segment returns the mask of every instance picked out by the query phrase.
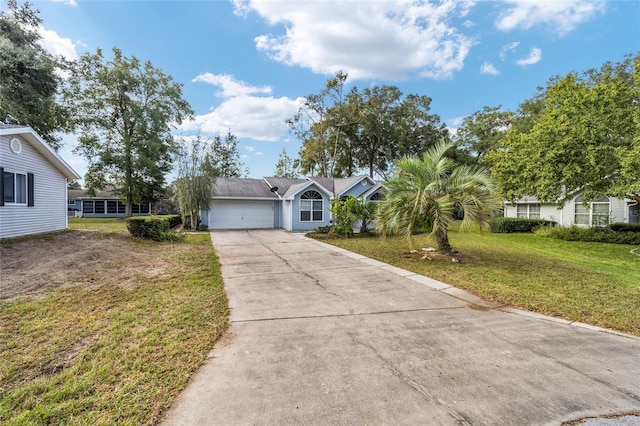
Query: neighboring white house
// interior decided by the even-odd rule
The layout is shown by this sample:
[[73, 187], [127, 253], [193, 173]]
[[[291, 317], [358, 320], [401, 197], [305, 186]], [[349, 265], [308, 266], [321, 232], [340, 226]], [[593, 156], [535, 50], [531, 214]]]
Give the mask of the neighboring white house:
[[554, 221], [563, 226], [577, 225], [582, 226], [595, 226], [618, 222], [633, 223], [640, 223], [640, 205], [636, 200], [607, 197], [600, 197], [584, 206], [582, 195], [580, 194], [567, 201], [561, 209], [552, 203], [542, 203], [533, 197], [523, 197], [514, 204], [505, 201], [504, 210], [504, 216], [515, 218], [545, 219]]
[[68, 228], [67, 215], [67, 180], [80, 179], [79, 175], [30, 127], [0, 124], [0, 194], [0, 238], [4, 238], [62, 230]]
[[370, 200], [379, 199], [381, 184], [366, 176], [356, 176], [348, 178], [308, 178], [300, 179], [269, 177], [261, 179], [229, 178], [217, 178], [214, 186], [212, 199], [209, 210], [201, 213], [202, 224], [211, 229], [281, 228], [290, 231], [306, 231], [332, 223], [330, 199], [352, 196]]

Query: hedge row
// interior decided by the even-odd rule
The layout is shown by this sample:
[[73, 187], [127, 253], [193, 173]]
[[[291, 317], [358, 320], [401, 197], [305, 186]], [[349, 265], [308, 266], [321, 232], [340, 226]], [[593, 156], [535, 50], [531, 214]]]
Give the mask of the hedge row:
[[570, 241], [595, 242], [621, 244], [640, 245], [640, 232], [632, 231], [627, 231], [617, 232], [612, 228], [623, 229], [627, 227], [615, 227], [610, 225], [606, 227], [601, 227], [581, 228], [576, 226], [566, 227], [542, 227], [534, 231], [537, 235]]
[[171, 228], [178, 225], [180, 222], [180, 215], [168, 215], [166, 216], [139, 216], [127, 218], [126, 222], [127, 228], [131, 235], [142, 238], [158, 241], [174, 241], [178, 238], [177, 234], [172, 232]]
[[538, 219], [514, 218], [506, 218], [495, 218], [490, 220], [489, 223], [491, 231], [495, 233], [529, 233], [542, 226], [555, 226], [556, 222], [548, 220]]
[[631, 232], [640, 233], [640, 223], [625, 223], [619, 222], [621, 223], [613, 223], [607, 226], [611, 231], [616, 232]]

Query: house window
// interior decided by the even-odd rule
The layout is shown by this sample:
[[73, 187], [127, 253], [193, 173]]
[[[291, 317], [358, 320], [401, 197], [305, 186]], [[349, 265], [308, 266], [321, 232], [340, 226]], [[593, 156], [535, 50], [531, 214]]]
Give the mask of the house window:
[[104, 214], [105, 212], [105, 201], [103, 200], [99, 200], [95, 201], [94, 213], [99, 214]]
[[517, 218], [536, 219], [540, 218], [540, 204], [518, 204], [516, 208], [517, 208]]
[[68, 205], [70, 206], [74, 206], [75, 204], [75, 200], [69, 199], [68, 201]]
[[6, 170], [3, 174], [4, 183], [3, 186], [3, 195], [4, 203], [27, 204], [27, 175], [18, 173], [6, 172]]
[[313, 221], [323, 221], [323, 200], [321, 194], [314, 190], [310, 190], [302, 194], [300, 202], [300, 222]]
[[107, 213], [114, 214], [112, 213], [117, 213], [117, 200], [107, 200]]
[[601, 197], [590, 203], [585, 206], [582, 195], [581, 195], [575, 199], [575, 225], [594, 226], [601, 226], [609, 224], [610, 212], [610, 200], [606, 197]]
[[384, 198], [382, 194], [383, 193], [377, 192], [370, 197], [370, 201], [383, 201], [384, 199]]
[[86, 200], [82, 202], [82, 211], [85, 213], [93, 214], [94, 212], [94, 202], [89, 200]]

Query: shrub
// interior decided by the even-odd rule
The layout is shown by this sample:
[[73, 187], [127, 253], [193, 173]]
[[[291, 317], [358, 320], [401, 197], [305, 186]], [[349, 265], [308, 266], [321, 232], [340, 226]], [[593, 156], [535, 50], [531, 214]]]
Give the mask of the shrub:
[[169, 215], [163, 216], [168, 219], [170, 228], [174, 228], [182, 223], [182, 219], [181, 215], [177, 214], [171, 214], [173, 215]]
[[330, 229], [329, 234], [334, 235], [349, 237], [353, 235], [353, 231], [351, 227], [343, 225], [332, 225]]
[[326, 226], [321, 226], [316, 228], [315, 232], [322, 234], [329, 234], [331, 230], [332, 226], [333, 225], [324, 225]]
[[327, 225], [318, 227], [314, 230], [313, 234], [328, 234], [332, 236], [344, 236], [349, 237], [353, 235], [353, 231], [349, 226], [341, 225]]
[[629, 232], [640, 233], [640, 223], [613, 223], [609, 225], [608, 226], [608, 227], [611, 231], [616, 232]]
[[141, 216], [137, 217], [130, 217], [126, 219], [127, 228], [131, 235], [142, 238], [158, 241], [174, 241], [178, 239], [178, 235], [174, 233], [170, 230], [170, 221], [167, 216]]
[[541, 227], [534, 232], [543, 237], [548, 237], [570, 241], [595, 242], [618, 244], [623, 244], [640, 245], [640, 233], [636, 232], [616, 232], [607, 227], [603, 227], [581, 228], [574, 225], [570, 227]]
[[518, 232], [529, 233], [542, 226], [555, 226], [556, 222], [548, 220], [540, 219], [512, 218], [494, 218], [489, 221], [490, 228], [493, 233], [516, 233]]

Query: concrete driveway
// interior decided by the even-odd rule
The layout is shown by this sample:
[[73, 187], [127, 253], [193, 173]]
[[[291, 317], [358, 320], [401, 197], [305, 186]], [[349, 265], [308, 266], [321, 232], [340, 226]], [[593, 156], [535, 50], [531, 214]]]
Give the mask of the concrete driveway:
[[553, 425], [583, 417], [640, 411], [640, 339], [494, 305], [446, 285], [294, 234], [276, 230], [212, 232], [213, 245], [219, 257], [231, 309], [231, 327], [172, 407], [163, 423], [171, 425]]

